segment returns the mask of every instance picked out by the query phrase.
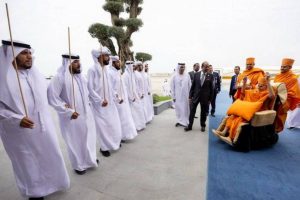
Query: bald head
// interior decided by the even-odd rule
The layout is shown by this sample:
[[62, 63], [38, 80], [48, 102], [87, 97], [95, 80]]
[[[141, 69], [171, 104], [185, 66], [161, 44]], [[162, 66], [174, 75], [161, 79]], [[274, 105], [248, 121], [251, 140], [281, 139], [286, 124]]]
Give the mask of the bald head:
[[204, 61], [201, 66], [201, 68], [204, 73], [208, 72], [209, 67], [209, 63], [206, 61]]

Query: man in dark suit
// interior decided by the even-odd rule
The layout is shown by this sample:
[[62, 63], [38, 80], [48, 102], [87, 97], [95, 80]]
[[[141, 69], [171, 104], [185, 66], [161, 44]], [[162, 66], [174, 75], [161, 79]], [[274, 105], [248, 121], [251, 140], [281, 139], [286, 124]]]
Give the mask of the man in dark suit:
[[200, 67], [199, 63], [195, 63], [193, 66], [193, 71], [188, 72], [188, 73], [190, 76], [192, 82], [193, 82], [194, 76], [194, 74], [198, 72], [200, 68]]
[[206, 124], [207, 112], [211, 99], [212, 101], [213, 93], [213, 76], [208, 73], [209, 62], [203, 62], [201, 66], [202, 70], [199, 72], [195, 73], [190, 92], [189, 98], [191, 102], [190, 105], [190, 109], [189, 124], [185, 129], [185, 131], [189, 131], [193, 129], [192, 128], [196, 111], [197, 106], [200, 102], [201, 109], [200, 122], [201, 127], [201, 131], [204, 132], [205, 130]]
[[[193, 71], [188, 72], [189, 76], [190, 74], [191, 82], [193, 82], [194, 77], [195, 73], [197, 73], [198, 72], [200, 68], [200, 64], [199, 63], [195, 63], [193, 66]], [[198, 118], [196, 115], [194, 118]], [[197, 108], [196, 109], [197, 111]]]
[[239, 66], [235, 66], [234, 71], [235, 75], [232, 76], [231, 79], [229, 94], [229, 97], [233, 99], [233, 103], [235, 101], [234, 96], [237, 90], [236, 85], [237, 78], [240, 73], [240, 68]]
[[[211, 112], [210, 112], [212, 117], [215, 117], [214, 112], [215, 114], [216, 104], [216, 99], [217, 95], [221, 90], [221, 78], [218, 72], [214, 72], [213, 70], [213, 66], [211, 65], [209, 65], [209, 73], [213, 75], [214, 81], [214, 92], [213, 97], [211, 101]], [[209, 113], [209, 110], [208, 111]]]

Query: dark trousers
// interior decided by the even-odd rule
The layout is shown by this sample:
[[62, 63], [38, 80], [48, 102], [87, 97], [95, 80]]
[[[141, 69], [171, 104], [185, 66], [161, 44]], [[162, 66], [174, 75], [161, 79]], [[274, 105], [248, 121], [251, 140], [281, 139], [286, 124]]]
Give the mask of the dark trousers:
[[198, 102], [196, 103], [192, 102], [190, 105], [190, 112], [189, 119], [189, 123], [188, 127], [191, 128], [192, 128], [194, 120], [194, 118], [198, 104], [200, 103], [201, 109], [200, 119], [200, 123], [201, 127], [205, 127], [206, 125], [207, 111], [209, 107], [209, 104], [206, 103], [206, 104]]
[[211, 114], [214, 114], [215, 112], [216, 107], [216, 103], [217, 91], [214, 91], [213, 97], [211, 101], [211, 108], [212, 106], [211, 110]]
[[232, 100], [233, 103], [236, 99], [235, 100], [234, 96], [237, 90], [233, 90], [232, 94], [233, 93], [232, 98], [233, 102]]

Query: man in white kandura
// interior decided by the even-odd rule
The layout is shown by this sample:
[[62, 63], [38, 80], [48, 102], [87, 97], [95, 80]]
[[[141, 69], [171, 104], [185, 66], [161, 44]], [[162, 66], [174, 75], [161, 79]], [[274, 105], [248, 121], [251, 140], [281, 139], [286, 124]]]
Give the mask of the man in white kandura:
[[178, 65], [175, 73], [171, 79], [171, 93], [173, 100], [175, 104], [175, 109], [177, 120], [176, 127], [178, 126], [182, 126], [186, 127], [188, 125], [189, 121], [189, 115], [190, 111], [189, 102], [189, 93], [191, 86], [191, 81], [190, 77], [185, 71], [185, 64], [183, 63], [178, 63]]
[[168, 81], [168, 79], [165, 79], [162, 85], [162, 92], [163, 96], [170, 96], [170, 85]]
[[139, 131], [143, 130], [146, 126], [146, 121], [143, 108], [141, 103], [140, 98], [137, 92], [137, 90], [135, 72], [133, 68], [133, 62], [131, 61], [126, 61], [126, 65], [125, 63], [126, 69], [124, 75], [124, 81], [126, 86], [128, 97], [129, 102], [131, 109], [133, 118], [137, 131]]
[[[96, 146], [96, 132], [95, 123], [88, 97], [87, 82], [81, 73], [81, 66], [78, 54], [69, 56], [68, 54], [62, 55], [62, 65], [58, 70], [57, 75], [52, 80], [48, 88], [48, 99], [49, 103], [57, 112], [59, 117], [61, 133], [67, 146], [68, 153], [71, 164], [76, 173], [80, 175], [85, 174], [87, 168], [97, 167]], [[73, 75], [73, 81], [72, 78], [72, 73]], [[75, 109], [74, 106], [74, 101], [75, 103]]]
[[121, 67], [120, 65], [120, 61], [118, 56], [112, 56], [111, 59], [111, 65], [109, 71], [108, 71], [114, 96], [114, 98], [119, 115], [121, 123], [122, 135], [122, 141], [125, 142], [126, 140], [130, 140], [134, 139], [137, 135], [137, 130], [136, 130], [131, 111], [128, 99], [127, 91], [124, 82], [123, 78], [120, 72]]
[[147, 63], [146, 63], [142, 72], [143, 78], [144, 78], [144, 82], [145, 100], [146, 116], [146, 122], [149, 123], [153, 120], [154, 115], [153, 102], [153, 98], [151, 92], [151, 81], [149, 71], [149, 67]]
[[[33, 65], [32, 50], [30, 45], [19, 42], [14, 42], [15, 58], [12, 55], [11, 41], [3, 41], [0, 50], [0, 122], [2, 127], [1, 134], [1, 138], [5, 149], [11, 161], [17, 185], [19, 190], [23, 196], [32, 199], [42, 199], [49, 194], [69, 188], [70, 183], [63, 158], [60, 150], [53, 120], [49, 108], [47, 97], [47, 88], [46, 79], [39, 73], [37, 68]], [[15, 68], [15, 59], [16, 61], [25, 103], [28, 116], [26, 116], [19, 88]]]
[[142, 110], [143, 108], [144, 117], [147, 125], [148, 122], [147, 119], [147, 112], [145, 100], [145, 93], [144, 78], [142, 74], [143, 72], [143, 65], [141, 61], [136, 61], [134, 65], [134, 73], [136, 81], [137, 91], [137, 93], [140, 99]]
[[110, 58], [110, 52], [107, 47], [103, 47], [98, 50], [93, 50], [92, 55], [95, 65], [89, 69], [88, 74], [88, 85], [89, 95], [92, 105], [96, 126], [97, 133], [99, 137], [100, 147], [100, 151], [103, 156], [107, 157], [111, 156], [109, 151], [119, 149], [121, 145], [121, 140], [122, 136], [121, 125], [117, 108], [114, 101], [112, 87], [111, 87], [108, 75], [108, 70]]

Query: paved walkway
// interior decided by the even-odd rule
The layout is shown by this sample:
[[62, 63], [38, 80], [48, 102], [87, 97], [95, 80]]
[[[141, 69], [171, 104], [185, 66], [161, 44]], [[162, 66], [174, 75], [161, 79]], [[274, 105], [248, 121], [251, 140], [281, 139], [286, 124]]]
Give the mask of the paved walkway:
[[[71, 181], [71, 188], [65, 192], [60, 192], [47, 197], [48, 200], [151, 200], [205, 200], [208, 139], [207, 131], [204, 133], [200, 132], [199, 119], [196, 119], [193, 131], [186, 133], [182, 127], [175, 128], [175, 110], [169, 109], [158, 115], [136, 139], [130, 143], [124, 144], [120, 150], [114, 153], [108, 158], [104, 158], [98, 153], [100, 160], [100, 166], [96, 169], [88, 171], [86, 175], [80, 176], [75, 174], [71, 168], [67, 156], [65, 147], [61, 137], [59, 137], [62, 149], [67, 166]], [[2, 142], [0, 145], [0, 200], [19, 200], [23, 199], [17, 190], [10, 162], [3, 148]]]

